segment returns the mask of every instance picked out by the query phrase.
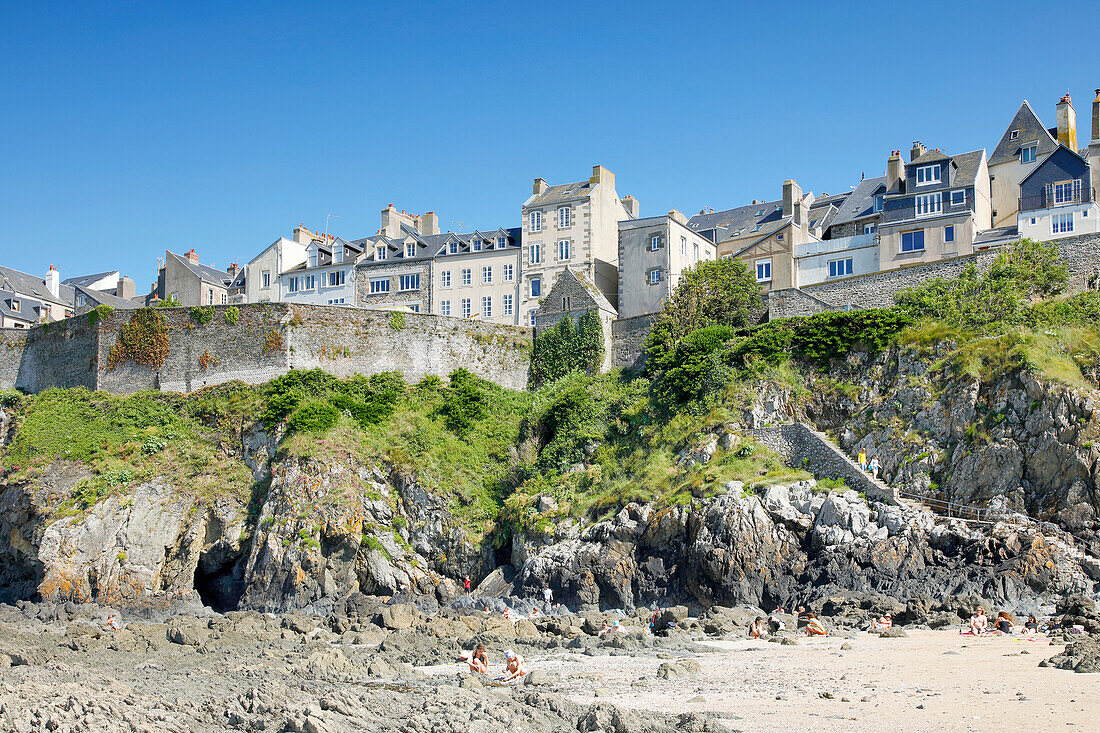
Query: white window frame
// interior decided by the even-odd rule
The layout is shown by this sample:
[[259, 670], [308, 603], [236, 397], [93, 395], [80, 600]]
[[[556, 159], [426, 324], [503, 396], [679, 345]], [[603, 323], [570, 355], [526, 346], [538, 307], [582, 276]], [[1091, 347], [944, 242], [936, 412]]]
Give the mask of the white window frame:
[[387, 259], [387, 246], [377, 246], [376, 249], [376, 261], [383, 261]]
[[529, 213], [529, 232], [542, 232], [542, 211], [533, 211]]
[[12, 312], [20, 312], [21, 306], [21, 302], [17, 299], [13, 299], [10, 301], [11, 307]]
[[870, 234], [874, 234], [876, 231], [876, 224], [872, 223], [864, 224], [863, 233], [864, 235]]
[[[950, 192], [950, 206], [961, 206], [966, 204], [966, 193], [965, 188], [961, 190], [954, 190]], [[956, 196], [961, 196], [961, 200], [956, 201]]]
[[693, 244], [693, 262], [698, 263], [700, 259], [699, 253], [700, 251], [698, 244]]
[[1011, 130], [1009, 139], [1011, 140], [1015, 140], [1018, 138], [1019, 134], [1019, 130], [1017, 129], [1015, 130]]
[[503, 282], [514, 282], [514, 264], [507, 263], [502, 266], [502, 278]]
[[405, 292], [410, 291], [419, 290], [419, 273], [412, 273], [410, 274], [403, 274], [399, 276], [399, 291]]
[[472, 313], [471, 306], [471, 298], [462, 298], [460, 302], [461, 313], [461, 317], [465, 319], [469, 319]]
[[652, 252], [658, 251], [660, 249], [660, 245], [661, 239], [660, 235], [652, 235], [651, 237], [649, 250]]
[[828, 278], [834, 278], [846, 277], [853, 274], [853, 258], [847, 257], [828, 261]]
[[[925, 238], [923, 229], [917, 229], [915, 230], [910, 230], [900, 233], [900, 250], [902, 253], [915, 252], [924, 252], [926, 244], [924, 240]], [[921, 245], [919, 248], [915, 247], [911, 247], [910, 249], [905, 249], [904, 238], [906, 234], [914, 235], [919, 232], [920, 233]]]
[[449, 299], [441, 300], [440, 307], [441, 311], [441, 315], [446, 316], [451, 316], [451, 302]]
[[208, 292], [208, 305], [213, 305], [215, 300], [214, 295], [214, 289], [209, 287]]
[[541, 244], [531, 244], [529, 247], [529, 260], [530, 264], [541, 264]]
[[482, 240], [478, 239], [473, 239], [471, 242], [471, 247], [472, 251], [478, 252], [482, 251]]
[[1070, 212], [1053, 214], [1051, 218], [1051, 234], [1073, 233], [1074, 229], [1074, 214], [1071, 210]]
[[758, 283], [771, 282], [772, 278], [772, 262], [771, 258], [757, 259], [755, 263], [756, 280]]
[[569, 239], [558, 240], [558, 261], [565, 261], [571, 259], [571, 243]]
[[655, 285], [660, 283], [660, 268], [654, 268], [648, 271], [648, 283], [651, 285]]
[[492, 267], [487, 265], [481, 268], [481, 280], [482, 284], [490, 284], [493, 282], [492, 271]]
[[492, 297], [487, 295], [481, 297], [481, 318], [492, 318]]
[[406, 243], [405, 248], [405, 258], [411, 258], [415, 257], [416, 247], [415, 243]]
[[1074, 192], [1074, 183], [1078, 181], [1070, 180], [1072, 181], [1061, 181], [1052, 184], [1053, 203], [1058, 204], [1070, 203], [1074, 201], [1073, 190]]
[[451, 270], [444, 270], [440, 272], [441, 286], [443, 288], [451, 288]]
[[507, 244], [507, 237], [497, 237], [495, 240], [495, 249], [504, 249]]
[[287, 280], [289, 294], [298, 292], [299, 288], [299, 282], [297, 277], [292, 277]]
[[564, 229], [572, 227], [571, 214], [571, 207], [566, 206], [558, 208], [558, 229]]
[[942, 182], [942, 165], [938, 163], [928, 165], [918, 166], [916, 172], [916, 185], [920, 186], [938, 184]]
[[[541, 297], [541, 278], [535, 277], [537, 278], [532, 278], [529, 282], [529, 287], [530, 297], [534, 298]], [[534, 293], [536, 284], [538, 285], [538, 293]]]
[[472, 286], [472, 268], [462, 268], [460, 275], [461, 276], [460, 285], [464, 287]]
[[261, 288], [269, 288], [271, 285], [271, 274], [269, 270], [265, 270], [261, 272]]
[[514, 299], [512, 294], [504, 294], [502, 297], [502, 315], [507, 316], [512, 316], [514, 313]]
[[[1020, 156], [1020, 160], [1021, 164], [1027, 164], [1035, 162], [1037, 158], [1037, 141], [1021, 147]], [[1027, 154], [1030, 150], [1030, 156]]]
[[687, 239], [685, 236], [681, 236], [681, 256], [686, 258], [687, 254]]
[[917, 218], [933, 216], [941, 214], [943, 209], [942, 204], [942, 192], [939, 191], [926, 194], [919, 194], [914, 197], [915, 215]]
[[391, 283], [390, 278], [372, 278], [369, 282], [369, 290], [370, 294], [382, 294], [390, 292], [390, 287]]
[[883, 210], [884, 203], [884, 199], [883, 195], [874, 195], [873, 198], [872, 211], [877, 213]]
[[450, 254], [456, 254], [458, 251], [458, 242], [454, 241], [450, 241], [448, 246], [448, 250]]

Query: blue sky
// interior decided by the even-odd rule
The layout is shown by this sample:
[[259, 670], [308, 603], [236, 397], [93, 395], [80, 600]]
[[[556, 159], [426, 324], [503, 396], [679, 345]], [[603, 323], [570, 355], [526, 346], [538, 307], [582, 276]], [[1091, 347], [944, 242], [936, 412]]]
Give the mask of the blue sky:
[[1080, 141], [1089, 138], [1091, 102], [1100, 74], [1074, 28], [1096, 13], [1088, 3], [1059, 5], [1065, 25], [1020, 23], [1035, 12], [1035, 3], [571, 3], [137, 3], [5, 3], [0, 60], [2, 171], [0, 178], [0, 263], [38, 274], [54, 263], [64, 276], [120, 268], [146, 292], [164, 250], [196, 249], [206, 263], [244, 262], [300, 222], [320, 230], [331, 212], [330, 231], [351, 239], [375, 232], [383, 206], [438, 213], [442, 228], [516, 226], [534, 176], [556, 183], [585, 179], [596, 162], [616, 173], [618, 194], [638, 197], [643, 215], [734, 206], [780, 196], [782, 180], [795, 177], [806, 191], [835, 193], [883, 170], [888, 152], [917, 140], [954, 152], [994, 146], [1023, 98], [1029, 100], [1047, 126], [1054, 126], [1054, 104], [1068, 89], [1074, 96]]

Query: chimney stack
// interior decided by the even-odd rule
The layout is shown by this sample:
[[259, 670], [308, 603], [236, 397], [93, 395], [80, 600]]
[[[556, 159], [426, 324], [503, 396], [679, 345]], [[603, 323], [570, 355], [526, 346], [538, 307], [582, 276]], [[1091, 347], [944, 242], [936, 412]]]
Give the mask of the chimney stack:
[[540, 195], [544, 193], [549, 187], [547, 183], [544, 178], [534, 178], [533, 189], [533, 195]]
[[613, 173], [601, 165], [594, 165], [592, 175], [589, 182], [593, 184], [597, 184], [604, 183], [608, 184], [610, 188], [614, 189], [615, 178]]
[[1100, 89], [1096, 89], [1092, 110], [1092, 134], [1087, 153], [1087, 157], [1090, 167], [1091, 185], [1094, 194], [1096, 189], [1100, 189]]
[[1077, 153], [1076, 116], [1070, 96], [1067, 92], [1059, 101], [1056, 107], [1057, 115], [1057, 141]]
[[914, 141], [911, 149], [910, 158], [911, 163], [928, 151], [927, 148], [919, 141]]
[[788, 179], [783, 184], [783, 215], [792, 217], [793, 223], [801, 227], [806, 224], [805, 218], [806, 206], [802, 196], [802, 191], [800, 187], [794, 179]]
[[60, 297], [59, 293], [60, 277], [59, 273], [51, 263], [45, 279], [45, 284], [48, 291], [54, 299], [59, 299]]
[[195, 252], [194, 248], [192, 248], [184, 255], [190, 262], [197, 264], [199, 263], [199, 256]]
[[125, 276], [121, 276], [117, 282], [115, 296], [124, 299], [130, 299], [134, 297], [135, 293], [135, 284], [133, 280]]
[[668, 212], [668, 216], [675, 221], [682, 225], [687, 226], [687, 218], [684, 214], [677, 210], [673, 209]]
[[630, 218], [635, 219], [639, 218], [640, 205], [637, 199], [630, 195], [626, 195], [621, 201]]
[[886, 187], [888, 191], [898, 190], [902, 190], [902, 183], [905, 178], [905, 166], [900, 154], [900, 149], [892, 152], [887, 162], [886, 177]]
[[440, 233], [438, 218], [435, 212], [427, 212], [417, 218], [417, 229], [420, 234], [427, 235], [432, 235]]

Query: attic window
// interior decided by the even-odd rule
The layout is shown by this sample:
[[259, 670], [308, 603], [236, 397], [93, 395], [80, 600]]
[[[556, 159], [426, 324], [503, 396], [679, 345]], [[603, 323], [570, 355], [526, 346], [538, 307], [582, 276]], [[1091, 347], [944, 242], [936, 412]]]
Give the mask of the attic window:
[[15, 299], [10, 300], [11, 306], [11, 310], [14, 312], [20, 312], [20, 301]]
[[754, 226], [754, 228], [749, 232], [751, 233], [756, 232], [760, 229], [762, 225], [758, 224]]
[[458, 243], [455, 241], [451, 241], [449, 244], [449, 252], [452, 254], [456, 254], [458, 250]]
[[1010, 140], [1015, 140], [1018, 138], [1019, 134], [1019, 130], [1015, 130], [1010, 131]]
[[412, 243], [406, 244], [405, 255], [406, 258], [410, 258], [415, 256], [415, 252], [416, 246]]
[[765, 211], [765, 209], [761, 209], [755, 214], [758, 216], [763, 215]]

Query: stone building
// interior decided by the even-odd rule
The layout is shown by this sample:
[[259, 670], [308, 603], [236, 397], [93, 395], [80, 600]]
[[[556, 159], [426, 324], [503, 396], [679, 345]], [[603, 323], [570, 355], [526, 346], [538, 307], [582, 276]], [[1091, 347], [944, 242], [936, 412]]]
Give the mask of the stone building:
[[166, 250], [164, 261], [158, 271], [158, 279], [146, 301], [174, 299], [184, 306], [203, 306], [228, 304], [232, 295], [243, 293], [245, 288], [245, 270], [232, 265], [229, 271], [202, 264], [193, 248], [182, 256]]
[[624, 319], [659, 311], [685, 271], [703, 260], [714, 260], [717, 256], [717, 246], [687, 226], [687, 218], [680, 211], [672, 210], [667, 215], [620, 221], [618, 225], [619, 230], [618, 273], [618, 316]]
[[612, 325], [618, 318], [618, 312], [603, 293], [584, 273], [567, 267], [559, 272], [554, 285], [538, 307], [532, 320], [536, 338], [539, 333], [555, 326], [565, 317], [570, 317], [576, 320], [589, 311], [596, 311], [600, 318], [604, 344], [604, 358], [600, 371], [605, 371], [611, 368], [614, 354]]
[[616, 191], [614, 173], [597, 164], [587, 181], [550, 186], [543, 178], [535, 178], [532, 195], [522, 205], [521, 301], [520, 311], [521, 323], [533, 323], [540, 298], [552, 288], [558, 275], [568, 267], [582, 273], [602, 292], [608, 302], [617, 302], [618, 270], [618, 222], [638, 217], [638, 202], [630, 196], [620, 200]]
[[518, 325], [520, 318], [520, 262], [521, 232], [518, 228], [509, 229], [500, 228], [486, 233], [476, 231], [469, 234], [447, 234], [431, 265], [431, 313], [439, 315], [464, 318], [474, 318], [495, 323]]

